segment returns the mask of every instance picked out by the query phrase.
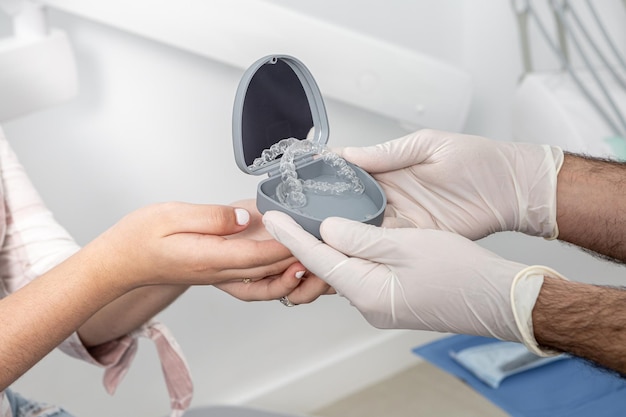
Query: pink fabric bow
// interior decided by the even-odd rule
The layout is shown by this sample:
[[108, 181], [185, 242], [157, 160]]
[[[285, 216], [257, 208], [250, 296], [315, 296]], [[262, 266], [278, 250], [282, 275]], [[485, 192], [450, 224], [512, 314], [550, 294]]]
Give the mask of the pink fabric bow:
[[126, 374], [134, 358], [138, 348], [138, 337], [145, 337], [153, 340], [156, 346], [170, 399], [171, 417], [181, 417], [189, 407], [193, 396], [193, 385], [187, 363], [180, 347], [167, 327], [155, 321], [150, 321], [131, 334], [115, 342], [107, 344], [97, 351], [90, 352], [106, 367], [103, 380], [106, 391], [112, 395]]

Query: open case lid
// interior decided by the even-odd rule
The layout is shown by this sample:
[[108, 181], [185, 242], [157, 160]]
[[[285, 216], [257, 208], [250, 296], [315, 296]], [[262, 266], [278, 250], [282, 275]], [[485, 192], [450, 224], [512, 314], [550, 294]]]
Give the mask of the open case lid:
[[[248, 174], [259, 175], [273, 171], [278, 171], [279, 158], [254, 170], [250, 167], [256, 158], [261, 156], [262, 151], [283, 139], [291, 138], [304, 139], [308, 138], [317, 144], [327, 144], [329, 135], [329, 125], [322, 97], [314, 78], [304, 64], [295, 58], [287, 55], [271, 55], [260, 59], [247, 69], [241, 80], [236, 93], [233, 115], [233, 143], [236, 163], [241, 170]], [[304, 155], [296, 160], [296, 164], [311, 159], [311, 155]]]

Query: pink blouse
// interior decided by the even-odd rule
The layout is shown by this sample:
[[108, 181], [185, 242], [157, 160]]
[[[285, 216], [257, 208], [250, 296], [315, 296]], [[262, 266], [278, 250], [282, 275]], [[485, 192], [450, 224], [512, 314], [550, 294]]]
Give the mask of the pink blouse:
[[[8, 296], [38, 277], [80, 249], [67, 231], [58, 224], [43, 203], [0, 129], [0, 199], [3, 203], [0, 207], [0, 299]], [[137, 351], [139, 337], [151, 338], [156, 345], [170, 398], [173, 417], [181, 416], [191, 403], [193, 388], [188, 367], [179, 345], [165, 326], [155, 321], [150, 321], [131, 334], [91, 349], [85, 347], [76, 332], [59, 346], [62, 351], [74, 357], [104, 368], [103, 383], [107, 391], [112, 395], [129, 368]], [[13, 417], [5, 393], [0, 390], [0, 417]]]

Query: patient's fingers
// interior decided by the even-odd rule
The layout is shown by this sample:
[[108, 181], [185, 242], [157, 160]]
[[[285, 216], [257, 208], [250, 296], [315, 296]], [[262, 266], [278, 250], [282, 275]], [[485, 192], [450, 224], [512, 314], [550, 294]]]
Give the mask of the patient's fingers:
[[295, 304], [305, 304], [313, 302], [322, 295], [333, 294], [337, 293], [332, 287], [312, 273], [307, 272], [301, 280], [301, 283], [293, 291], [286, 295], [291, 302]]
[[256, 301], [273, 300], [278, 299], [293, 291], [301, 282], [301, 278], [305, 272], [305, 268], [298, 261], [289, 266], [282, 274], [271, 276], [258, 280], [251, 279], [249, 282], [245, 277], [217, 284], [215, 286], [237, 298], [246, 301]]

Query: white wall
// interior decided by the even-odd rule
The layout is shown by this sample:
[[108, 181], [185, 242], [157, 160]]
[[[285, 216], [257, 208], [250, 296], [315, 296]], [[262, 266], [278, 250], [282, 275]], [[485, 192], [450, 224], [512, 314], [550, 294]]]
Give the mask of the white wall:
[[[7, 123], [4, 130], [50, 208], [81, 244], [86, 243], [126, 213], [147, 203], [170, 200], [221, 204], [253, 196], [258, 179], [246, 176], [236, 168], [231, 149], [231, 112], [234, 93], [242, 71], [111, 28], [51, 10], [51, 23], [66, 30], [73, 41], [78, 61], [81, 93], [73, 102]], [[178, 338], [193, 370], [196, 389], [194, 404], [249, 402], [281, 410], [303, 413], [416, 360], [409, 354], [410, 348], [434, 336], [418, 332], [380, 331], [372, 328], [340, 297], [326, 297], [313, 304], [287, 310], [277, 302], [242, 303], [213, 288], [194, 288], [160, 316]], [[510, 99], [521, 70], [515, 24], [508, 2], [493, 0], [459, 0], [408, 2], [402, 0], [374, 1], [337, 1], [296, 2], [273, 0], [278, 4], [296, 8], [317, 17], [423, 52], [471, 72], [476, 89], [465, 131], [510, 140]], [[112, 415], [158, 416], [167, 414], [168, 402], [153, 347], [144, 341], [132, 370], [114, 397], [108, 397], [98, 383], [100, 371], [53, 353], [14, 386], [24, 394], [63, 405], [78, 415], [96, 417]], [[615, 281], [622, 271], [558, 243], [505, 234], [484, 240], [484, 245], [514, 260], [552, 265], [574, 279]], [[395, 122], [331, 100], [327, 104], [333, 145], [372, 144], [407, 133]]]

